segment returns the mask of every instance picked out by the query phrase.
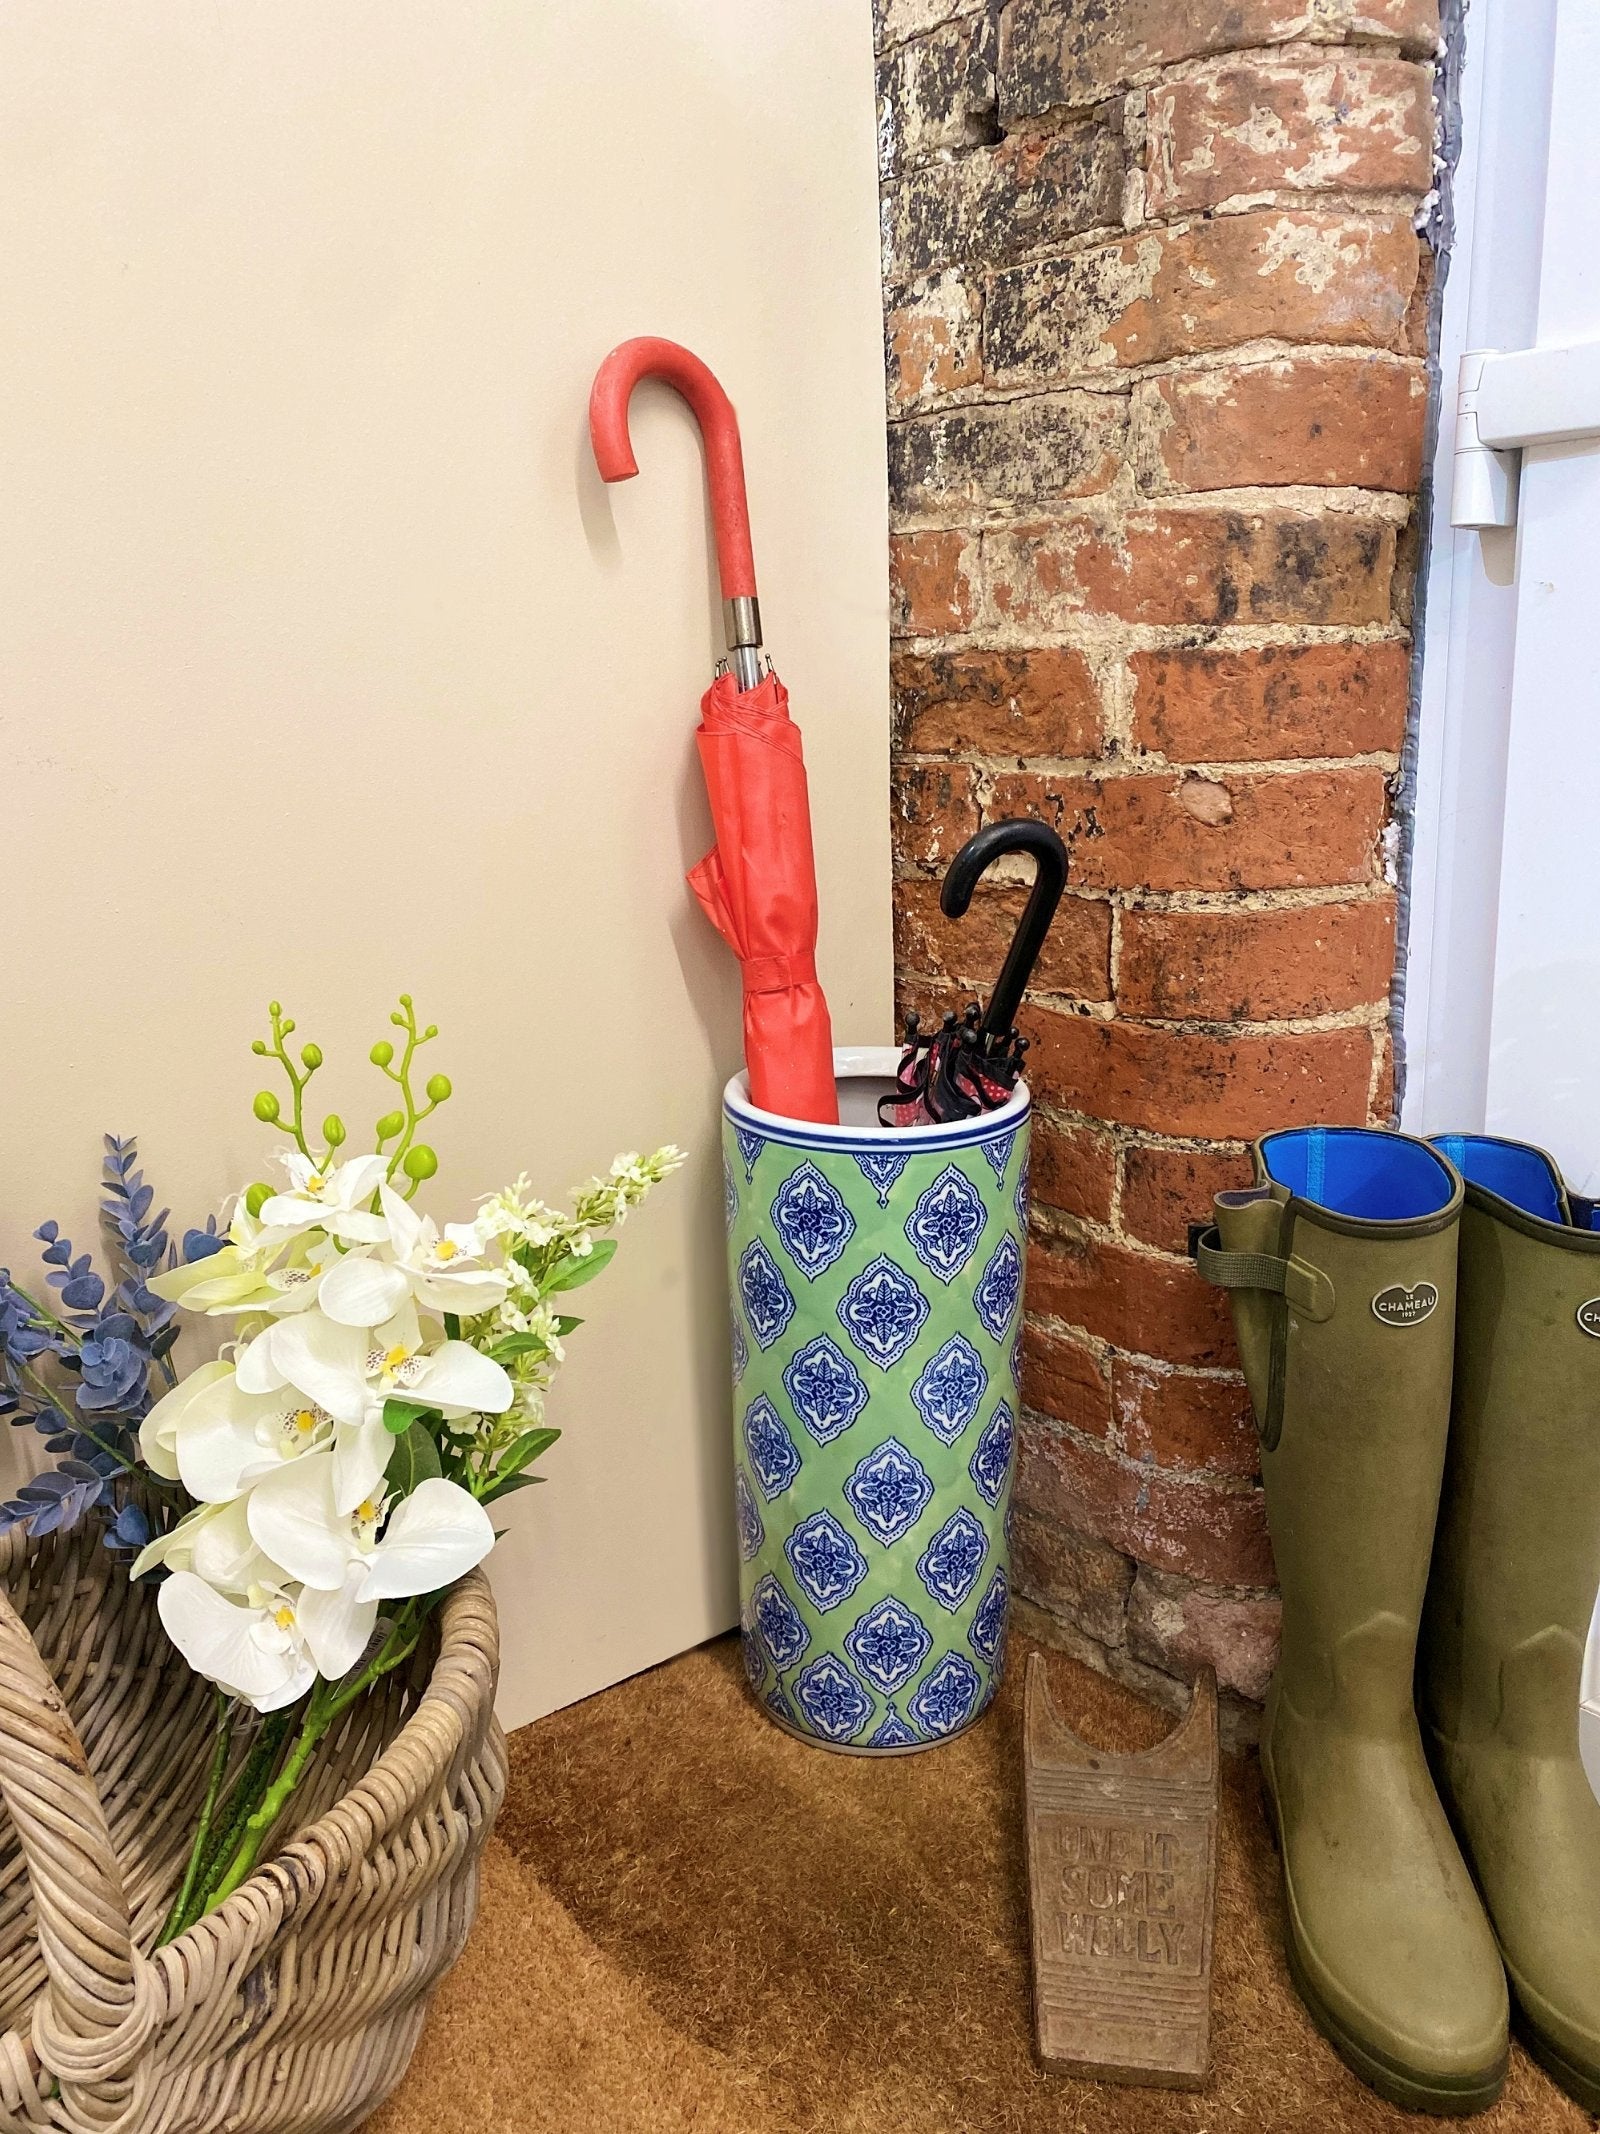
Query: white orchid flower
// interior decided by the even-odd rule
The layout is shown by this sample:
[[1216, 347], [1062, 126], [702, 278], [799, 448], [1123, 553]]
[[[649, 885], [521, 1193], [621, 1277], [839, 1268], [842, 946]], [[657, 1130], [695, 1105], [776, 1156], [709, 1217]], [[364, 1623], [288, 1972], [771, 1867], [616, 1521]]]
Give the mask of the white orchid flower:
[[381, 1491], [347, 1511], [338, 1505], [332, 1455], [314, 1454], [265, 1476], [247, 1499], [249, 1528], [259, 1548], [304, 1586], [297, 1615], [318, 1670], [336, 1680], [356, 1664], [372, 1633], [380, 1600], [435, 1592], [456, 1582], [488, 1555], [495, 1537], [487, 1512], [468, 1491], [439, 1477], [428, 1478], [391, 1509]]
[[181, 1479], [177, 1451], [178, 1432], [187, 1413], [197, 1400], [222, 1380], [232, 1376], [233, 1366], [225, 1361], [212, 1361], [199, 1366], [167, 1393], [141, 1420], [138, 1435], [141, 1455], [146, 1465], [161, 1479], [172, 1482]]
[[409, 1299], [437, 1312], [468, 1318], [496, 1308], [505, 1298], [509, 1285], [505, 1274], [480, 1265], [485, 1242], [476, 1225], [447, 1224], [442, 1234], [430, 1217], [420, 1215], [386, 1183], [379, 1187], [380, 1202], [389, 1230], [390, 1246], [373, 1255], [350, 1253], [324, 1276], [319, 1301], [328, 1317], [347, 1326], [374, 1327], [392, 1319]]
[[260, 1210], [259, 1218], [266, 1231], [282, 1231], [288, 1237], [316, 1228], [347, 1244], [375, 1244], [388, 1240], [388, 1221], [367, 1207], [387, 1173], [387, 1159], [376, 1154], [355, 1158], [341, 1164], [326, 1162], [320, 1166], [311, 1158], [293, 1150], [280, 1157], [290, 1179], [290, 1192], [269, 1197]]
[[192, 1570], [177, 1570], [161, 1584], [157, 1598], [158, 1612], [169, 1638], [194, 1669], [231, 1694], [245, 1699], [265, 1713], [293, 1704], [312, 1685], [317, 1672], [299, 1616], [296, 1598], [282, 1586], [255, 1585], [243, 1599], [232, 1599], [219, 1592]]
[[179, 1521], [168, 1533], [154, 1538], [134, 1560], [129, 1576], [135, 1580], [162, 1563], [171, 1571], [193, 1571], [210, 1586], [224, 1594], [245, 1596], [252, 1586], [281, 1580], [282, 1574], [265, 1557], [249, 1532], [244, 1499], [236, 1498], [228, 1503], [204, 1503]]
[[323, 1276], [337, 1255], [332, 1240], [282, 1237], [275, 1251], [290, 1243], [293, 1248], [281, 1265], [272, 1266], [270, 1258], [229, 1246], [201, 1261], [174, 1268], [154, 1278], [149, 1285], [155, 1293], [189, 1311], [211, 1315], [264, 1312], [277, 1316], [304, 1310], [316, 1301]]
[[[287, 1384], [263, 1395], [242, 1391], [234, 1366], [224, 1363], [204, 1367], [204, 1381], [161, 1432], [157, 1449], [168, 1455], [188, 1492], [203, 1503], [224, 1503], [238, 1496], [257, 1477], [283, 1461], [331, 1445], [337, 1431], [334, 1417]], [[183, 1391], [203, 1376], [198, 1372], [177, 1391]], [[176, 1398], [169, 1394], [162, 1409]]]
[[451, 1416], [504, 1413], [512, 1404], [514, 1387], [503, 1368], [464, 1342], [448, 1340], [429, 1349], [423, 1345], [415, 1308], [409, 1303], [394, 1319], [372, 1330], [338, 1324], [319, 1310], [273, 1322], [240, 1354], [236, 1382], [245, 1394], [273, 1394], [289, 1386], [333, 1419], [336, 1426], [332, 1453], [337, 1506], [342, 1516], [351, 1512], [378, 1488], [394, 1445], [383, 1421], [384, 1404], [393, 1397], [412, 1400]]

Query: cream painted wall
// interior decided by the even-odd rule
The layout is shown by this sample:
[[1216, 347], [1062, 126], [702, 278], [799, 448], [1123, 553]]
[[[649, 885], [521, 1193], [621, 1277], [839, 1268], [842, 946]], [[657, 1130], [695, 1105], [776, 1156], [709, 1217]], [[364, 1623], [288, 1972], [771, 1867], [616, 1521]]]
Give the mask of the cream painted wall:
[[279, 994], [330, 1056], [319, 1087], [363, 1123], [385, 1100], [365, 1054], [402, 987], [445, 1031], [434, 1051], [460, 1092], [439, 1120], [441, 1213], [524, 1168], [557, 1193], [625, 1148], [679, 1139], [694, 1161], [627, 1229], [552, 1404], [565, 1433], [494, 1559], [506, 1641], [504, 1716], [514, 1724], [656, 1661], [734, 1619], [716, 1092], [738, 1061], [738, 978], [680, 879], [709, 841], [691, 729], [718, 640], [697, 447], [685, 410], [653, 388], [635, 402], [640, 480], [607, 493], [588, 461], [583, 408], [598, 359], [637, 331], [681, 338], [717, 367], [742, 412], [766, 626], [807, 736], [824, 913], [820, 960], [841, 1041], [890, 1035], [884, 458], [869, 7], [864, 0], [583, 0], [9, 0], [0, 26], [0, 715], [6, 896], [0, 1258], [28, 1265], [32, 1224], [51, 1213], [89, 1233], [101, 1129], [137, 1132], [159, 1191], [186, 1217], [261, 1170], [268, 1137], [248, 1116], [265, 1000]]

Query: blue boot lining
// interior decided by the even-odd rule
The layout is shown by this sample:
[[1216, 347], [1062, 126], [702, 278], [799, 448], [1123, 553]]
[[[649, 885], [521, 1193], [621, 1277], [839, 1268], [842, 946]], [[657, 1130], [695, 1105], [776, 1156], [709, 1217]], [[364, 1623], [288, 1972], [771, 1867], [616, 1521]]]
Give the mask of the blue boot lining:
[[1561, 1181], [1544, 1153], [1530, 1146], [1492, 1136], [1443, 1135], [1432, 1138], [1467, 1179], [1533, 1216], [1564, 1225], [1567, 1220], [1561, 1200]]
[[1455, 1187], [1449, 1171], [1425, 1144], [1379, 1130], [1316, 1128], [1275, 1133], [1262, 1144], [1268, 1175], [1296, 1195], [1336, 1213], [1375, 1221], [1402, 1221], [1441, 1212], [1449, 1203]]

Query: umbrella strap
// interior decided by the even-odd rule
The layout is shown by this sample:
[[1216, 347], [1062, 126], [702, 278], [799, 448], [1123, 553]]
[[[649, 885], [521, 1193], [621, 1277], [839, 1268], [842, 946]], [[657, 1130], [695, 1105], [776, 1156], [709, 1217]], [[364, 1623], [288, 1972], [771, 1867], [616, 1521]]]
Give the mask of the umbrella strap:
[[789, 955], [776, 954], [745, 959], [742, 964], [743, 990], [746, 995], [783, 992], [799, 986], [817, 983], [817, 974], [814, 953], [808, 951]]

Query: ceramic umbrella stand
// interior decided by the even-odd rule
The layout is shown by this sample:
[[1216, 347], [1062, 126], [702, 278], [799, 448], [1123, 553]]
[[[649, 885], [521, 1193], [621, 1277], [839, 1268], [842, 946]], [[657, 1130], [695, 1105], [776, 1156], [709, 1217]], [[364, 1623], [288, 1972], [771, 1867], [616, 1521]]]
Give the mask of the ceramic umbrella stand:
[[824, 1747], [897, 1754], [934, 1744], [969, 1726], [992, 1700], [1003, 1661], [1009, 1583], [1007, 1527], [1017, 1412], [1030, 1098], [1021, 1083], [1001, 1109], [953, 1123], [882, 1129], [876, 1102], [893, 1087], [899, 1053], [888, 1049], [834, 1052], [841, 1125], [781, 1119], [750, 1104], [743, 1074], [728, 1083], [724, 1101], [725, 1190], [732, 1292], [736, 1489], [744, 1650], [752, 1689], [778, 1724]]

